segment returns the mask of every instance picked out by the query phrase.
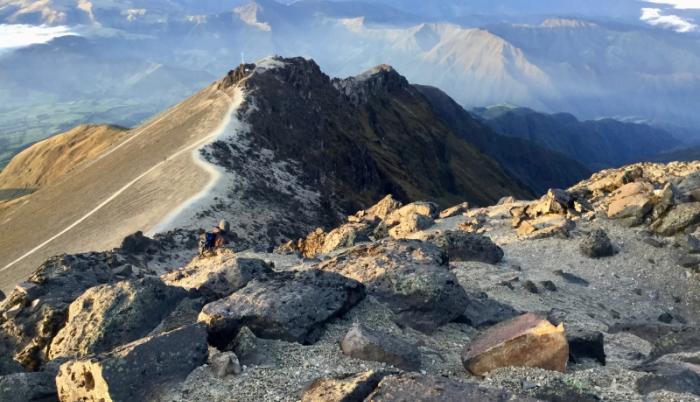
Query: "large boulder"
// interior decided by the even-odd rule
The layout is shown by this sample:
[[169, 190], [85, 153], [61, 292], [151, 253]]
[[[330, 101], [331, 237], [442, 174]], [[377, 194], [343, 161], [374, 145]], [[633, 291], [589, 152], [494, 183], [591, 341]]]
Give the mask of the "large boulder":
[[87, 253], [75, 255], [66, 255], [50, 258], [24, 283], [19, 285], [0, 305], [0, 350], [0, 355], [10, 356], [30, 370], [37, 370], [45, 362], [48, 346], [55, 335], [65, 322], [69, 304], [87, 289], [101, 284], [110, 283], [132, 274], [131, 270], [121, 269], [129, 264], [117, 253]]
[[320, 264], [319, 269], [337, 273], [365, 284], [369, 292], [388, 304], [402, 323], [419, 330], [429, 332], [461, 315], [467, 302], [467, 296], [454, 275], [449, 269], [447, 256], [440, 249], [431, 244], [415, 240], [385, 240], [377, 243], [358, 246]]
[[597, 229], [586, 235], [580, 243], [579, 248], [582, 254], [591, 258], [599, 258], [612, 256], [615, 254], [615, 250], [606, 232], [601, 229]]
[[4, 376], [0, 376], [0, 401], [7, 402], [53, 402], [58, 401], [55, 381], [53, 375], [47, 372], [33, 372], [31, 373], [18, 373]]
[[481, 376], [497, 368], [513, 366], [520, 367], [535, 367], [564, 372], [568, 360], [569, 349], [563, 325], [555, 326], [545, 319], [540, 318], [533, 314], [528, 313], [496, 325], [488, 330], [472, 342], [466, 346], [462, 354], [462, 361], [466, 369], [473, 374]]
[[312, 382], [303, 392], [301, 398], [301, 402], [363, 402], [368, 395], [374, 390], [382, 379], [389, 374], [386, 372], [369, 371], [333, 378], [319, 378]]
[[373, 393], [364, 400], [368, 402], [457, 402], [504, 402], [513, 400], [526, 401], [533, 401], [529, 398], [521, 396], [515, 397], [507, 391], [497, 390], [481, 387], [477, 383], [462, 381], [429, 375], [422, 375], [415, 373], [408, 373], [395, 376], [388, 376], [383, 379]]
[[450, 261], [474, 261], [495, 264], [501, 261], [504, 255], [503, 250], [488, 237], [478, 234], [467, 233], [462, 231], [446, 231], [430, 236], [427, 240], [438, 247], [446, 253]]
[[168, 286], [155, 277], [140, 280], [119, 282], [113, 285], [101, 285], [88, 290], [70, 305], [67, 322], [54, 338], [49, 349], [49, 359], [55, 359], [61, 357], [82, 357], [96, 353], [105, 352], [145, 336], [161, 322], [187, 294], [183, 289]]
[[266, 274], [270, 274], [272, 270], [269, 265], [260, 259], [239, 258], [230, 255], [222, 254], [210, 258], [193, 260], [190, 264], [182, 268], [163, 275], [162, 280], [169, 285], [183, 288], [189, 291], [196, 291], [209, 301], [225, 297], [242, 288], [253, 279]]
[[419, 350], [416, 346], [401, 340], [389, 334], [370, 330], [361, 325], [357, 324], [350, 329], [341, 342], [341, 349], [345, 355], [357, 359], [382, 362], [390, 364], [398, 368], [408, 371], [414, 371], [419, 369], [421, 363]]
[[654, 222], [651, 227], [656, 233], [666, 236], [672, 236], [684, 230], [690, 226], [700, 223], [700, 202], [691, 202], [677, 205], [670, 210], [664, 217]]
[[270, 338], [309, 344], [315, 342], [322, 332], [325, 323], [343, 314], [365, 297], [365, 288], [361, 283], [337, 274], [315, 270], [298, 272], [287, 272], [256, 279], [252, 281], [245, 287], [226, 298], [207, 304], [199, 315], [199, 321], [207, 324], [211, 342], [219, 346], [226, 346], [236, 335], [242, 326], [246, 326], [260, 338]]
[[611, 194], [611, 201], [608, 207], [608, 217], [613, 219], [632, 218], [640, 222], [644, 216], [652, 210], [653, 206], [654, 188], [651, 184], [644, 182], [633, 182], [624, 185]]
[[61, 365], [55, 380], [60, 400], [64, 402], [83, 401], [97, 402], [102, 401], [125, 402], [155, 400], [160, 392], [175, 383], [182, 382], [191, 371], [205, 363], [208, 355], [206, 330], [200, 325], [192, 325], [156, 336], [144, 338], [123, 346], [107, 354], [99, 355], [90, 359], [69, 361]]

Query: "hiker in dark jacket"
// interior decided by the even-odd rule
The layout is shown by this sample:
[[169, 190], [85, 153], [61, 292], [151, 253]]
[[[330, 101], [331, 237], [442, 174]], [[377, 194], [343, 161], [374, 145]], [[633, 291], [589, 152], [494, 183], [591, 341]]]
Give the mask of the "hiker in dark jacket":
[[215, 226], [212, 232], [200, 231], [199, 251], [200, 256], [204, 256], [208, 253], [213, 253], [217, 250], [225, 246], [228, 241], [227, 239], [230, 228], [229, 223], [225, 220], [221, 220], [218, 226]]

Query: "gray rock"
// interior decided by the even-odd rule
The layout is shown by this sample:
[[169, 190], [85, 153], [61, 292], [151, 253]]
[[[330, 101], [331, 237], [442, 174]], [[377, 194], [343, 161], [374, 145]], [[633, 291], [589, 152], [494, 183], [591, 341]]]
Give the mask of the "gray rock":
[[586, 280], [585, 279], [573, 274], [559, 270], [555, 270], [554, 273], [555, 274], [563, 278], [566, 282], [587, 287], [590, 283]]
[[503, 250], [498, 246], [488, 237], [478, 234], [468, 233], [461, 231], [445, 231], [428, 238], [429, 242], [437, 246], [447, 254], [450, 261], [474, 261], [495, 264], [501, 261], [504, 255]]
[[606, 232], [601, 229], [596, 229], [584, 237], [584, 238], [579, 245], [579, 248], [582, 254], [591, 258], [599, 258], [611, 256], [615, 254], [615, 250]]
[[139, 280], [119, 282], [113, 285], [101, 285], [88, 290], [70, 305], [67, 323], [56, 335], [50, 346], [49, 359], [55, 359], [61, 357], [82, 357], [95, 353], [105, 352], [145, 336], [155, 328], [177, 305], [187, 295], [183, 289], [167, 286], [157, 278], [147, 278]]
[[700, 256], [688, 254], [683, 254], [678, 257], [677, 261], [678, 265], [679, 265], [685, 268], [697, 269], [700, 265]]
[[25, 371], [22, 365], [12, 359], [11, 355], [6, 355], [2, 354], [4, 355], [0, 355], [0, 376], [10, 374], [19, 373]]
[[207, 350], [206, 331], [202, 325], [193, 325], [152, 337], [143, 338], [110, 352], [90, 359], [69, 361], [61, 365], [55, 381], [61, 401], [103, 401], [124, 402], [154, 400], [160, 392], [175, 383], [183, 381], [192, 370], [204, 364], [207, 359]]
[[650, 373], [650, 375], [638, 379], [636, 384], [638, 391], [642, 394], [648, 394], [655, 391], [664, 390], [682, 394], [686, 393], [700, 396], [700, 365], [681, 361], [665, 361], [662, 359], [637, 367], [636, 370]]
[[680, 202], [699, 201], [693, 199], [693, 195], [696, 190], [700, 189], [700, 172], [696, 172], [688, 175], [678, 180], [675, 185], [676, 201]]
[[523, 284], [523, 288], [529, 292], [530, 293], [535, 294], [539, 294], [540, 292], [539, 288], [537, 286], [534, 282], [530, 280], [526, 280]]
[[369, 371], [333, 378], [320, 378], [311, 383], [303, 392], [301, 398], [301, 402], [363, 402], [368, 395], [374, 390], [382, 379], [389, 374], [386, 372]]
[[687, 228], [692, 225], [700, 223], [700, 202], [693, 202], [691, 203], [686, 203], [675, 206], [662, 218], [653, 223], [651, 227], [655, 232], [665, 236], [672, 236]]
[[0, 290], [0, 302], [2, 302], [6, 297], [5, 293]]
[[544, 280], [546, 281], [541, 281], [540, 284], [547, 290], [552, 292], [556, 292], [558, 290], [555, 284], [550, 280]]
[[8, 375], [0, 376], [0, 401], [7, 402], [57, 402], [58, 398], [53, 375], [46, 372], [34, 372], [30, 373], [19, 373]]
[[225, 297], [242, 288], [253, 279], [272, 272], [271, 268], [261, 259], [240, 258], [223, 256], [216, 256], [208, 259], [196, 259], [190, 265], [162, 276], [163, 281], [172, 286], [178, 286], [187, 290], [196, 291], [209, 301], [213, 301]]
[[246, 326], [259, 337], [294, 341], [305, 344], [314, 343], [320, 335], [326, 322], [343, 314], [364, 298], [366, 290], [361, 283], [337, 274], [315, 270], [298, 272], [287, 272], [253, 280], [247, 286], [228, 297], [206, 305], [200, 314], [199, 320], [208, 326], [211, 341], [218, 346], [224, 347], [234, 338], [241, 327]]
[[469, 298], [465, 310], [459, 320], [473, 327], [477, 328], [481, 328], [493, 325], [498, 323], [515, 317], [521, 315], [521, 312], [508, 305], [499, 302], [489, 298], [485, 292], [468, 294]]
[[583, 387], [579, 384], [573, 381], [568, 381], [562, 378], [557, 378], [540, 387], [534, 388], [527, 393], [533, 396], [536, 400], [556, 402], [597, 402], [603, 400], [596, 395], [594, 390], [587, 387]]
[[465, 291], [459, 284], [456, 277], [449, 269], [446, 255], [436, 246], [416, 240], [387, 240], [376, 243], [358, 246], [318, 265], [320, 269], [337, 273], [364, 283], [369, 292], [388, 304], [397, 316], [400, 323], [425, 332], [432, 332], [438, 327], [459, 317], [463, 312], [468, 300]]
[[694, 254], [700, 254], [700, 238], [698, 238], [698, 232], [691, 234], [680, 234], [676, 236], [675, 240], [675, 244], [684, 249], [689, 253]]
[[[496, 390], [481, 387], [476, 383], [449, 379], [441, 377], [411, 373], [394, 376], [389, 376], [384, 378], [372, 394], [365, 400], [369, 402], [457, 402], [503, 402], [513, 400], [513, 396], [506, 391]], [[526, 397], [519, 397], [515, 400], [524, 401], [533, 401]]]
[[610, 327], [608, 331], [610, 333], [628, 332], [645, 340], [653, 344], [653, 349], [650, 356], [653, 358], [657, 358], [666, 354], [684, 352], [693, 352], [700, 351], [700, 327], [685, 325], [667, 324], [659, 322], [630, 322], [616, 324]]
[[150, 238], [143, 235], [143, 232], [139, 231], [135, 233], [124, 238], [120, 247], [121, 251], [127, 254], [143, 254], [152, 249], [157, 250], [158, 246], [158, 242]]
[[353, 358], [364, 360], [383, 362], [390, 364], [398, 368], [409, 371], [415, 371], [419, 369], [421, 364], [420, 355], [417, 347], [411, 344], [401, 340], [389, 334], [370, 330], [360, 325], [356, 324], [350, 329], [341, 342], [341, 348], [344, 354]]
[[212, 371], [217, 378], [224, 378], [228, 376], [240, 374], [242, 370], [238, 359], [234, 352], [220, 352], [214, 348], [210, 348], [208, 363]]

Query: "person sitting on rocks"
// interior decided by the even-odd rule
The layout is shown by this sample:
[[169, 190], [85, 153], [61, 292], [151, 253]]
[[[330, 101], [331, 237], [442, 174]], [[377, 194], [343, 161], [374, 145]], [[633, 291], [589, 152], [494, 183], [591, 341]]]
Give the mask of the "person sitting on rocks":
[[215, 226], [212, 232], [207, 232], [203, 230], [200, 230], [199, 252], [200, 258], [208, 254], [214, 254], [219, 249], [225, 246], [228, 241], [227, 239], [230, 228], [229, 223], [225, 220], [222, 219], [217, 226]]

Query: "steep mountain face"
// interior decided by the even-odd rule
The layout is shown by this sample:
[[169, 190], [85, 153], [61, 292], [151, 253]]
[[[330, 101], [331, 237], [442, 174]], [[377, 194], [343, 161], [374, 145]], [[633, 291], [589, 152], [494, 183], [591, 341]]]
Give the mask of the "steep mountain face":
[[558, 152], [549, 150], [526, 139], [514, 138], [498, 134], [490, 129], [472, 116], [446, 94], [437, 88], [426, 86], [416, 86], [429, 100], [436, 113], [459, 135], [475, 146], [483, 153], [495, 159], [513, 176], [540, 194], [550, 188], [558, 188], [567, 186], [577, 182], [590, 174], [589, 170], [580, 163]]
[[[443, 205], [466, 199], [475, 204], [491, 203], [508, 194], [527, 199], [533, 192], [505, 172], [497, 162], [482, 153], [454, 131], [436, 113], [426, 98], [389, 66], [381, 66], [355, 78], [330, 80], [312, 60], [269, 58], [254, 65], [243, 65], [171, 110], [129, 132], [129, 137], [84, 168], [71, 171], [59, 181], [43, 186], [20, 205], [1, 211], [0, 268], [6, 281], [15, 280], [37, 261], [65, 250], [80, 252], [96, 249], [102, 250], [117, 246], [125, 236], [138, 230], [153, 233], [178, 228], [196, 230], [225, 218], [232, 222], [236, 246], [270, 246], [311, 231], [314, 227], [334, 225], [344, 215], [372, 203], [390, 192], [401, 200], [428, 199]], [[101, 229], [110, 226], [108, 234]], [[41, 221], [40, 228], [32, 222]]]
[[493, 107], [478, 110], [485, 123], [503, 135], [526, 139], [546, 148], [560, 152], [584, 164], [593, 170], [622, 165], [651, 159], [659, 153], [679, 146], [680, 142], [667, 132], [644, 124], [626, 123], [611, 119], [580, 121], [570, 114], [546, 114], [523, 108]]

